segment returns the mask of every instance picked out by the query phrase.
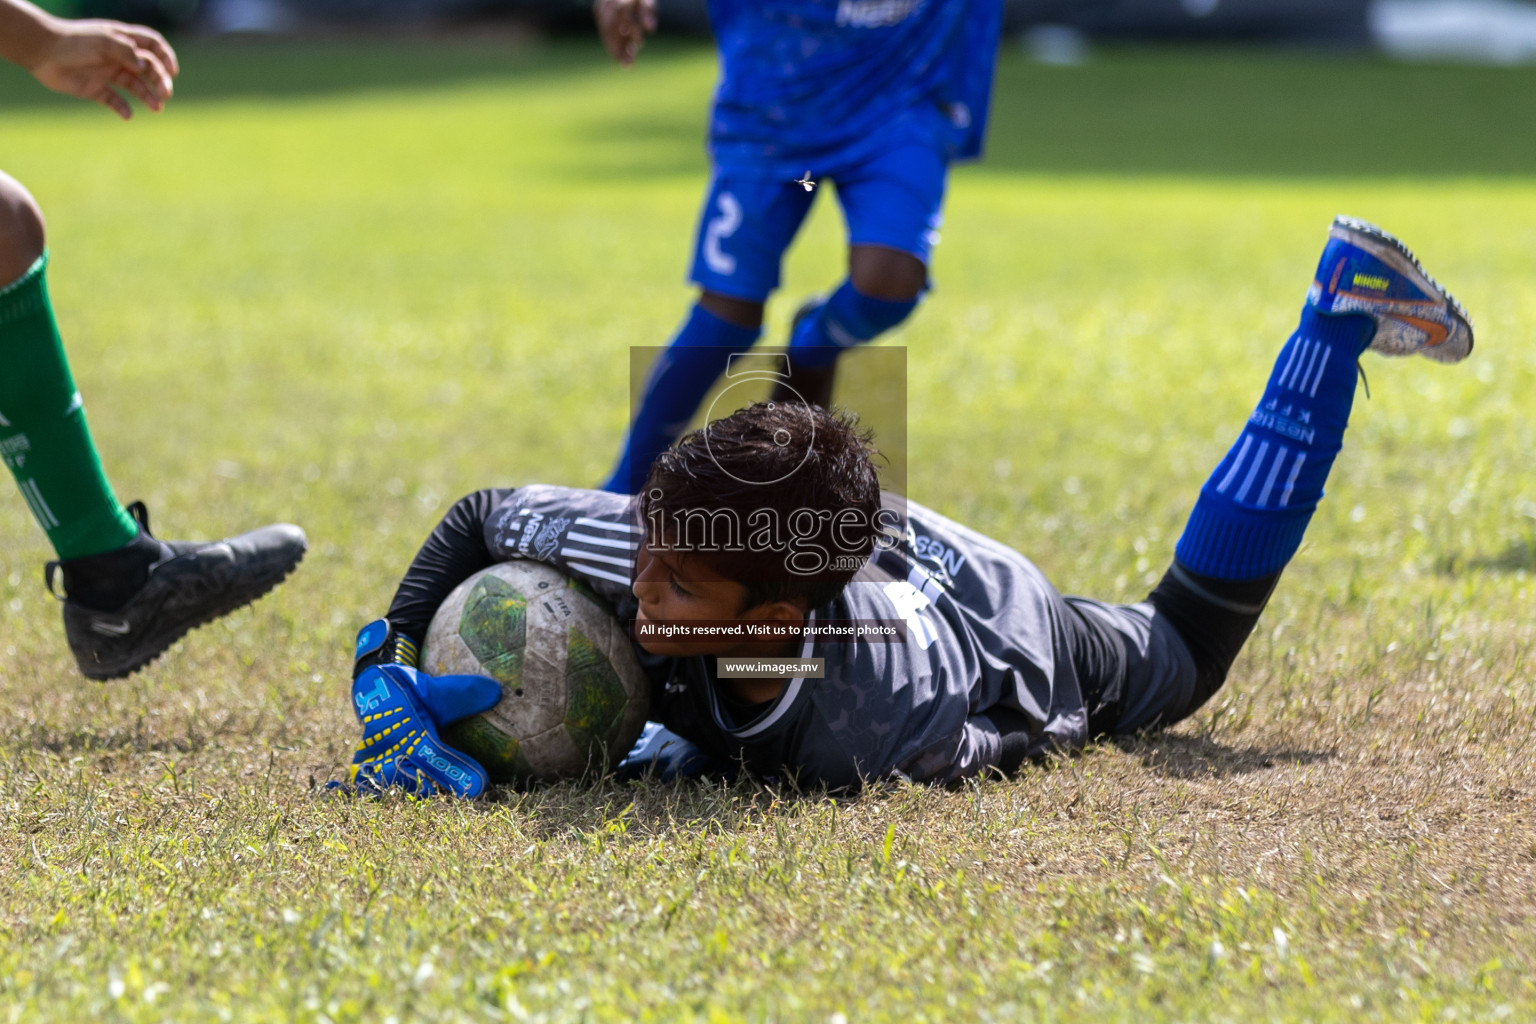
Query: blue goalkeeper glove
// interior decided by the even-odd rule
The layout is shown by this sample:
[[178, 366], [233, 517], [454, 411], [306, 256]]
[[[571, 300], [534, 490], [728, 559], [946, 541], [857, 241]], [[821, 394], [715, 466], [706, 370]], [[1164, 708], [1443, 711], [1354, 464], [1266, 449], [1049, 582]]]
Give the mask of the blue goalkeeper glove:
[[422, 798], [442, 791], [465, 799], [479, 796], [489, 784], [483, 767], [471, 757], [442, 743], [438, 728], [493, 707], [500, 699], [503, 691], [496, 680], [480, 675], [449, 675], [433, 677], [403, 664], [384, 664], [365, 668], [352, 682], [354, 708], [364, 733], [354, 755], [348, 782], [357, 792], [375, 794], [396, 786]]

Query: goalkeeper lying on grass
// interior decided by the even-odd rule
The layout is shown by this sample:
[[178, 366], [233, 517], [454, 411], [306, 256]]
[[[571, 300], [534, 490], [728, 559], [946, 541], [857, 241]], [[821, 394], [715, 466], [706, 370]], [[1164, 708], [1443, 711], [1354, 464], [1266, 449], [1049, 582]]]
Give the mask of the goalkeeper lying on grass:
[[[1080, 748], [1091, 739], [1168, 726], [1189, 716], [1217, 691], [1301, 539], [1342, 441], [1356, 388], [1356, 359], [1368, 348], [1390, 355], [1421, 354], [1447, 364], [1466, 358], [1474, 339], [1464, 311], [1395, 239], [1371, 225], [1341, 217], [1333, 225], [1298, 327], [1283, 346], [1256, 409], [1199, 495], [1166, 574], [1144, 602], [1123, 606], [1061, 595], [1025, 556], [916, 504], [881, 496], [868, 442], [848, 421], [814, 406], [757, 404], [683, 438], [656, 461], [639, 498], [545, 485], [473, 493], [451, 508], [412, 562], [387, 615], [361, 633], [353, 697], [382, 693], [413, 710], [423, 731], [408, 744], [371, 743], [367, 719], [353, 777], [370, 785], [478, 795], [487, 776], [472, 759], [442, 744], [432, 728], [494, 705], [500, 686], [478, 675], [433, 679], [413, 669], [417, 648], [436, 609], [458, 583], [499, 559], [533, 556], [585, 581], [634, 624], [654, 684], [652, 715], [706, 755], [759, 774], [838, 789], [892, 776], [947, 782], [989, 770], [1012, 772], [1027, 759]], [[788, 626], [862, 620], [903, 620], [903, 636], [779, 640], [653, 638], [646, 627], [703, 621]], [[718, 658], [792, 656], [823, 659], [822, 678], [734, 679], [719, 673]], [[730, 550], [705, 549], [696, 526], [701, 515], [731, 539]]]

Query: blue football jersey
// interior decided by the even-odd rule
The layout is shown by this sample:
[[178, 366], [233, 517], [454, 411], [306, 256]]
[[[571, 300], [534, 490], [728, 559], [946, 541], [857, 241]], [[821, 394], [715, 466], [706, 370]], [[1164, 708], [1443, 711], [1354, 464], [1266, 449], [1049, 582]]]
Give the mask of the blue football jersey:
[[885, 148], [916, 141], [932, 143], [954, 160], [975, 157], [981, 152], [1001, 23], [1001, 0], [709, 0], [709, 11], [722, 59], [710, 130], [710, 147], [718, 169], [737, 176], [796, 177], [808, 170], [817, 175], [831, 174]]

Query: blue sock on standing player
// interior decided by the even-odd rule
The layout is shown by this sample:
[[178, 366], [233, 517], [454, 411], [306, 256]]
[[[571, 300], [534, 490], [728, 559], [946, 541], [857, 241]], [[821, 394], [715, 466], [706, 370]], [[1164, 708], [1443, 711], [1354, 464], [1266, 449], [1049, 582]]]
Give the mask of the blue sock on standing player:
[[815, 311], [801, 320], [792, 334], [789, 351], [795, 365], [812, 369], [831, 367], [843, 349], [863, 344], [901, 323], [918, 304], [919, 299], [896, 301], [878, 299], [858, 292], [850, 281], [846, 281]]
[[1306, 306], [1298, 328], [1283, 347], [1262, 398], [1236, 442], [1204, 486], [1176, 548], [1177, 561], [1191, 572], [1221, 580], [1252, 580], [1276, 575], [1297, 551], [1341, 445], [1356, 388], [1357, 360], [1376, 332], [1376, 321], [1369, 315], [1328, 315]]
[[750, 349], [760, 335], [760, 328], [745, 328], [729, 323], [697, 305], [651, 371], [640, 407], [631, 426], [619, 462], [601, 488], [606, 491], [627, 494], [637, 493], [655, 458], [679, 436], [720, 374], [725, 370], [730, 355]]

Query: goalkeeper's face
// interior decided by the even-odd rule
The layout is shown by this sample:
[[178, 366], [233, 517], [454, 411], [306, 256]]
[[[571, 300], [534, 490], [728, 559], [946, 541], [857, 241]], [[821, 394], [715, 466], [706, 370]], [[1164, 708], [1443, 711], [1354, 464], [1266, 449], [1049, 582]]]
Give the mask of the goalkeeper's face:
[[635, 626], [637, 642], [650, 653], [664, 657], [762, 655], [776, 653], [749, 630], [749, 625], [775, 622], [804, 623], [804, 609], [792, 601], [769, 601], [748, 608], [749, 590], [744, 584], [721, 575], [705, 559], [671, 550], [657, 550], [647, 541], [638, 551], [633, 591], [640, 603]]
[[870, 436], [858, 430], [852, 418], [800, 403], [754, 403], [685, 436], [656, 458], [636, 502], [646, 536], [638, 554], [633, 592], [640, 601], [635, 638], [648, 652], [665, 656], [775, 657], [796, 654], [807, 609], [822, 607], [837, 598], [873, 550], [882, 504]]

